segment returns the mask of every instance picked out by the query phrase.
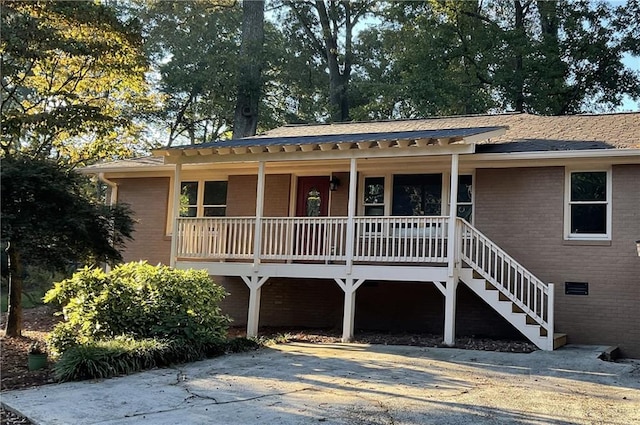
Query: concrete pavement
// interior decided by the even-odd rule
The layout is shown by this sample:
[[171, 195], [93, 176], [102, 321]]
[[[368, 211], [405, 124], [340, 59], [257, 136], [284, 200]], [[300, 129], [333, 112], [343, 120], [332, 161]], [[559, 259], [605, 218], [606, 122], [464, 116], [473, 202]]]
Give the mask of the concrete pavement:
[[536, 424], [640, 424], [640, 361], [630, 360], [623, 363], [610, 363], [596, 359], [605, 347], [583, 346], [568, 346], [554, 352], [504, 353], [453, 349], [374, 345], [289, 343], [246, 353], [229, 355], [204, 361], [107, 380], [66, 383], [2, 393], [2, 403], [28, 417], [36, 424], [310, 424], [486, 424], [509, 423]]

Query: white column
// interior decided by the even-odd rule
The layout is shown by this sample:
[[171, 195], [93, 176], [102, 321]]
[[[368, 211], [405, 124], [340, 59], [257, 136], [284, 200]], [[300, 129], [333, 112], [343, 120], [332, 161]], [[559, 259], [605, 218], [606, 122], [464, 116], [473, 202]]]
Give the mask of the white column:
[[244, 276], [241, 277], [250, 290], [247, 323], [247, 337], [254, 337], [258, 334], [261, 292], [262, 285], [267, 281], [268, 277], [259, 278], [256, 274], [250, 277]]
[[357, 292], [353, 289], [353, 279], [349, 278], [348, 277], [346, 286], [349, 289], [345, 290], [344, 301], [343, 329], [342, 338], [342, 342], [349, 342], [353, 340], [354, 332], [355, 310], [355, 292]]
[[254, 242], [254, 271], [258, 272], [260, 261], [262, 241], [262, 221], [264, 202], [265, 180], [265, 162], [260, 160], [258, 168], [258, 179], [257, 183], [255, 223]]
[[172, 215], [171, 219], [172, 225], [171, 250], [170, 259], [170, 266], [175, 267], [177, 255], [178, 229], [178, 224], [177, 220], [180, 214], [181, 177], [181, 169], [182, 165], [179, 162], [175, 164], [173, 186]]
[[354, 333], [355, 307], [355, 300], [356, 290], [364, 283], [365, 279], [356, 280], [352, 278], [340, 279], [334, 279], [344, 292], [345, 293], [343, 319], [343, 325], [342, 342], [349, 342], [353, 339]]
[[445, 301], [445, 311], [444, 334], [444, 344], [452, 347], [455, 343], [455, 326], [456, 304], [456, 291], [458, 283], [457, 276], [453, 277], [449, 277], [446, 282]]
[[356, 208], [356, 201], [357, 195], [356, 191], [357, 187], [357, 163], [355, 158], [351, 158], [350, 163], [349, 191], [348, 200], [348, 215], [346, 241], [346, 271], [347, 275], [351, 274], [353, 259], [355, 239], [355, 224], [354, 220]]
[[454, 153], [451, 158], [450, 198], [450, 204], [449, 213], [447, 254], [448, 260], [448, 276], [453, 278], [454, 272], [457, 244], [456, 245], [457, 238], [455, 234], [456, 227], [457, 209], [458, 176], [459, 160], [459, 155]]

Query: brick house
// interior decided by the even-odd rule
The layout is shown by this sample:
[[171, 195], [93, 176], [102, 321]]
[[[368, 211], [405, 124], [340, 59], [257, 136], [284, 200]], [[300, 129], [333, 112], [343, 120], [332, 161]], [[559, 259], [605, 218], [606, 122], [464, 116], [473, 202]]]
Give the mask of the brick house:
[[134, 240], [127, 247], [124, 259], [166, 263], [182, 268], [205, 268], [230, 294], [222, 306], [238, 325], [246, 325], [249, 336], [257, 333], [259, 326], [286, 326], [342, 328], [344, 340], [349, 340], [357, 329], [442, 333], [445, 344], [454, 344], [456, 336], [526, 337], [542, 349], [551, 350], [564, 342], [617, 345], [625, 356], [640, 357], [640, 263], [635, 241], [640, 239], [640, 113], [547, 117], [515, 113], [380, 122], [285, 126], [255, 137], [200, 145], [157, 149], [153, 157], [88, 166], [85, 172], [98, 175], [111, 186], [111, 201], [130, 203], [138, 221]]

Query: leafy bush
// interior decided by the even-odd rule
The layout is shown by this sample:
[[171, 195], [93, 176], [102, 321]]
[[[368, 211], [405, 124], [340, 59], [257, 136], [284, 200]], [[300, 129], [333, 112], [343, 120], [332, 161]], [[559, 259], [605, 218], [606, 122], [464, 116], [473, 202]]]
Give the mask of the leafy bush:
[[219, 355], [230, 352], [234, 353], [254, 350], [262, 346], [256, 341], [244, 338], [236, 338], [227, 342], [220, 341], [207, 344], [186, 344], [181, 340], [168, 340], [148, 339], [138, 340], [121, 336], [105, 341], [97, 341], [69, 347], [54, 365], [54, 376], [60, 381], [106, 378], [133, 373], [142, 370], [201, 359], [208, 356]]
[[[154, 339], [180, 342], [198, 347], [212, 346], [224, 340], [230, 319], [221, 313], [219, 303], [226, 295], [224, 289], [211, 281], [206, 271], [180, 270], [161, 265], [153, 267], [145, 262], [121, 264], [108, 273], [96, 268], [83, 268], [70, 278], [57, 283], [45, 295], [45, 302], [60, 304], [66, 321], [54, 328], [49, 340], [53, 352], [62, 353], [79, 344], [95, 350], [91, 343], [115, 338], [123, 335], [134, 340]], [[87, 354], [78, 347], [79, 352]]]

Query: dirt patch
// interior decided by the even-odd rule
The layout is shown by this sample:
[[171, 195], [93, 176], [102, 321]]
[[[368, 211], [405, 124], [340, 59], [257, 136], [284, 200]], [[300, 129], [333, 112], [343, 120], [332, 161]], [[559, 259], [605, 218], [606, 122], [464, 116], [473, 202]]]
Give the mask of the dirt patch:
[[[363, 331], [356, 332], [353, 343], [368, 344], [397, 345], [427, 347], [443, 347], [442, 340], [442, 335], [414, 333], [391, 333]], [[259, 336], [266, 339], [270, 339], [280, 342], [341, 343], [341, 330], [333, 330], [293, 329], [292, 328], [280, 327], [274, 328], [266, 327], [260, 329]], [[481, 338], [474, 336], [456, 337], [456, 348], [474, 350], [525, 353], [529, 353], [538, 350], [535, 345], [527, 341], [511, 340], [499, 340], [487, 338]], [[246, 328], [234, 327], [229, 330], [229, 336], [246, 336]]]
[[2, 367], [2, 374], [0, 387], [2, 391], [42, 385], [54, 382], [50, 365], [41, 370], [29, 371], [27, 360], [29, 347], [36, 341], [44, 343], [47, 335], [60, 320], [59, 316], [54, 316], [52, 308], [46, 306], [23, 310], [23, 326], [22, 337], [14, 338], [6, 337], [4, 333], [5, 313], [0, 319], [0, 340], [1, 348], [0, 359]]

